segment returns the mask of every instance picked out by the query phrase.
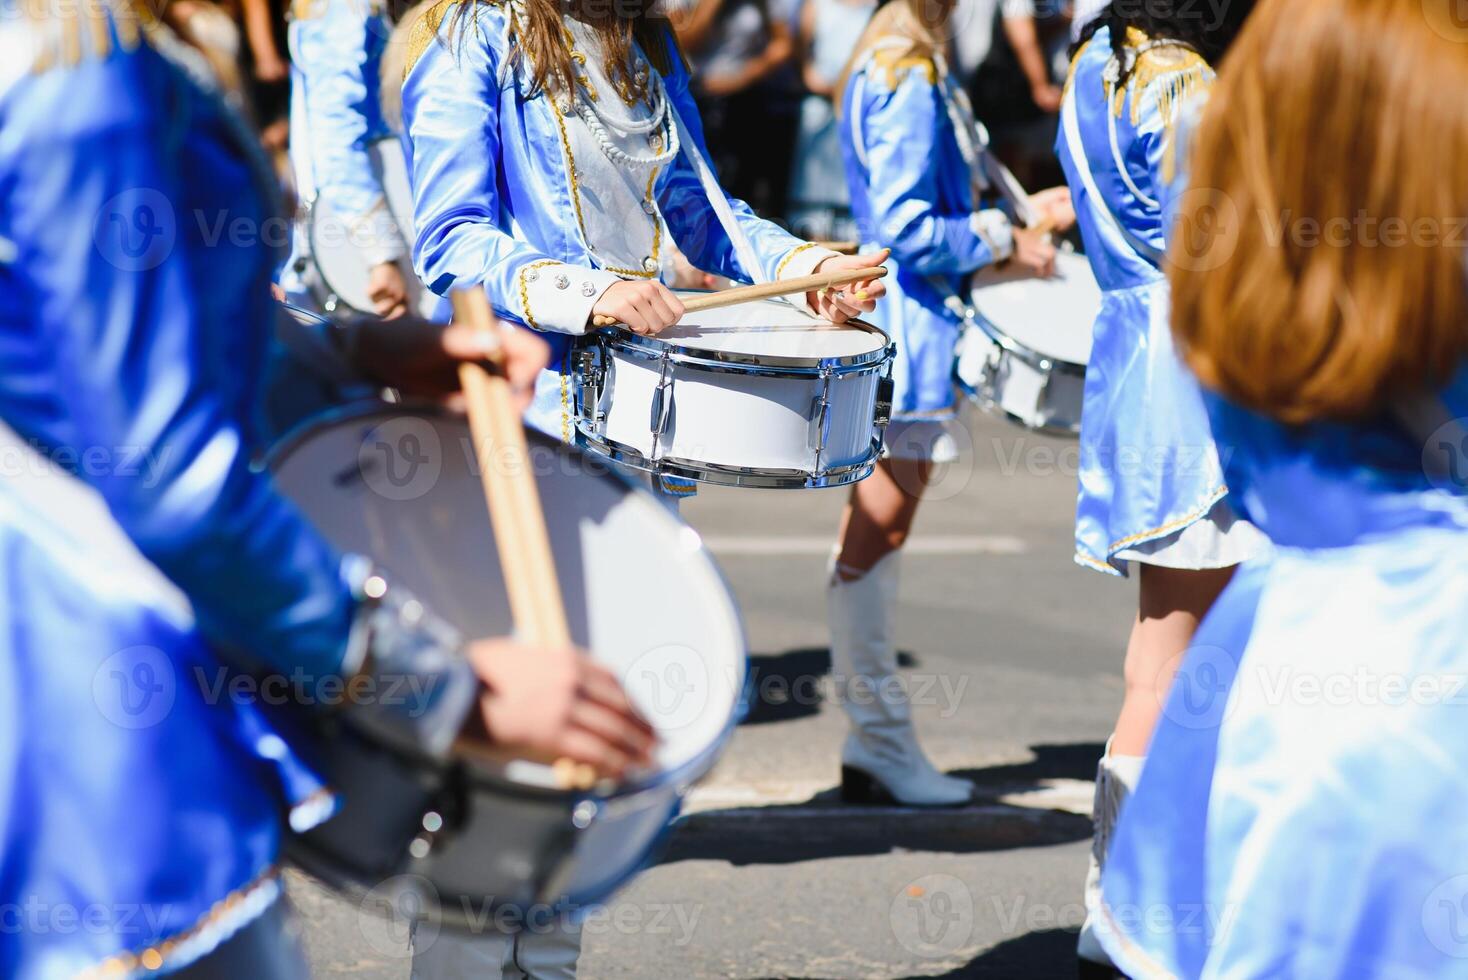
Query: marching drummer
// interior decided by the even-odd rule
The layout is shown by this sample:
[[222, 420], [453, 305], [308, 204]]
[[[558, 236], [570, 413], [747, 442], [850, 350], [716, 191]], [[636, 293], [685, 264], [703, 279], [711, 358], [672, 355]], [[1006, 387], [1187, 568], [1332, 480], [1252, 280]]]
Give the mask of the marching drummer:
[[[563, 6], [554, 0], [460, 3], [444, 0], [420, 19], [410, 38], [402, 102], [415, 198], [414, 268], [434, 292], [474, 286], [486, 288], [500, 316], [551, 335], [554, 368], [543, 375], [528, 423], [570, 442], [569, 338], [587, 331], [594, 314], [613, 318], [640, 334], [655, 334], [679, 321], [683, 304], [663, 283], [673, 281], [675, 245], [698, 269], [737, 280], [770, 281], [876, 265], [883, 256], [844, 256], [794, 238], [738, 201], [727, 201], [707, 164], [699, 116], [689, 92], [689, 73], [666, 19], [649, 14], [643, 3]], [[813, 312], [838, 322], [872, 310], [885, 289], [880, 282], [866, 282], [806, 295]], [[659, 490], [686, 495], [693, 485], [664, 478]]]
[[[1074, 558], [1082, 566], [1120, 577], [1134, 561], [1140, 566], [1139, 606], [1125, 654], [1126, 692], [1117, 723], [1098, 768], [1093, 854], [1086, 884], [1087, 920], [1081, 931], [1080, 958], [1110, 967], [1095, 931], [1099, 881], [1116, 818], [1137, 780], [1176, 667], [1197, 626], [1239, 564], [1264, 552], [1267, 539], [1233, 510], [1198, 382], [1177, 357], [1168, 323], [1168, 287], [1163, 270], [1166, 225], [1163, 202], [1178, 199], [1174, 131], [1184, 104], [1212, 85], [1214, 64], [1228, 48], [1254, 4], [1250, 0], [1229, 4], [1217, 19], [1198, 18], [1189, 3], [1161, 1], [1148, 5], [1113, 4], [1087, 27], [1074, 60], [1056, 149], [1074, 193], [1087, 255], [1103, 293], [1086, 381], [1080, 440], [1080, 465]], [[1129, 458], [1150, 460], [1149, 466], [1126, 465]]]
[[[407, 311], [410, 293], [403, 266], [409, 249], [390, 209], [382, 179], [368, 150], [373, 143], [394, 136], [384, 119], [379, 97], [380, 68], [392, 25], [378, 0], [295, 0], [291, 7], [290, 43], [292, 70], [289, 147], [299, 201], [324, 204], [344, 225], [327, 229], [331, 235], [354, 245], [367, 269], [368, 291], [375, 312], [382, 317], [398, 317]], [[281, 284], [292, 302], [305, 308], [317, 307], [309, 288], [311, 245], [306, 227], [297, 225], [292, 244], [292, 255], [281, 275]]]
[[[896, 268], [889, 294], [872, 320], [889, 333], [897, 347], [892, 423], [887, 432], [888, 455], [869, 478], [856, 486], [844, 516], [827, 590], [834, 670], [849, 681], [843, 703], [853, 727], [842, 752], [842, 797], [855, 802], [883, 801], [915, 806], [960, 805], [970, 800], [972, 784], [941, 773], [927, 758], [916, 739], [905, 698], [872, 695], [892, 691], [897, 659], [891, 626], [896, 604], [899, 553], [935, 464], [956, 459], [957, 448], [946, 426], [957, 415], [957, 398], [951, 378], [959, 324], [928, 277], [942, 277], [948, 289], [962, 289], [964, 276], [995, 262], [1011, 261], [1039, 275], [1049, 274], [1056, 254], [1045, 232], [1018, 226], [999, 208], [979, 210], [980, 193], [986, 186], [981, 132], [959, 94], [942, 52], [953, 5], [900, 0], [881, 8], [868, 27], [839, 86], [842, 140], [854, 212], [866, 243], [890, 250]], [[1029, 199], [1052, 230], [1063, 230], [1074, 221], [1066, 191], [1057, 188]]]
[[[436, 625], [431, 597], [410, 598], [366, 561], [339, 555], [251, 463], [259, 444], [260, 373], [273, 348], [272, 252], [228, 235], [216, 243], [182, 209], [197, 207], [259, 225], [275, 218], [274, 183], [245, 125], [200, 69], [201, 58], [147, 8], [124, 1], [0, 3], [0, 48], [12, 53], [0, 86], [0, 453], [19, 462], [0, 484], [0, 681], [5, 737], [0, 738], [0, 907], [156, 911], [110, 928], [9, 930], [0, 948], [0, 976], [155, 975], [194, 967], [198, 975], [293, 980], [307, 975], [282, 896], [279, 865], [286, 822], [301, 831], [331, 814], [326, 788], [252, 701], [207, 690], [231, 656], [294, 683], [403, 682], [433, 696], [350, 706], [422, 745], [451, 740], [472, 712], [502, 745], [580, 759], [609, 776], [646, 761], [652, 739], [610, 674], [574, 652], [500, 641], [461, 642]], [[468, 327], [443, 329], [408, 320], [355, 333], [344, 347], [397, 370], [377, 380], [397, 386], [454, 377], [454, 361], [482, 358], [485, 347]], [[527, 388], [547, 356], [543, 344], [518, 331], [506, 340], [509, 379]], [[143, 480], [128, 457], [108, 456], [108, 447], [130, 447], [153, 467]], [[86, 215], [91, 229], [58, 224], [57, 215]]]

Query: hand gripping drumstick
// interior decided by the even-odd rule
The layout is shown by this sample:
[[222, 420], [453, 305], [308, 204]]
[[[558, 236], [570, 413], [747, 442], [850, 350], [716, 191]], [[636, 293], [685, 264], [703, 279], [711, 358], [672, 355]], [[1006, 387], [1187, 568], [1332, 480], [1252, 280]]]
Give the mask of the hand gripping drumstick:
[[[497, 324], [483, 289], [457, 290], [452, 297], [454, 320], [483, 333], [496, 341], [486, 355], [494, 370], [488, 370], [477, 362], [459, 365], [460, 383], [466, 398], [469, 420], [487, 503], [517, 634], [526, 642], [548, 647], [567, 647], [572, 645], [564, 605], [524, 431], [505, 374]], [[554, 771], [563, 788], [589, 788], [596, 778], [590, 767], [578, 766], [568, 760], [557, 760]]]
[[[768, 283], [741, 287], [695, 296], [684, 301], [685, 311], [689, 313], [732, 306], [747, 302], [813, 291], [820, 291], [847, 284], [884, 278], [889, 271], [885, 265], [835, 273], [820, 274]], [[595, 315], [592, 322], [593, 327], [608, 327], [620, 323], [615, 317]]]

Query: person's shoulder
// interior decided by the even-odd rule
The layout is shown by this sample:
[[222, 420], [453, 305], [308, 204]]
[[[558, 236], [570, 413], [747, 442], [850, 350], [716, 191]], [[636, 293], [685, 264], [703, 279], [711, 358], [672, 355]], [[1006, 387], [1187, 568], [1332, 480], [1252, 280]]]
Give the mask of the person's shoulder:
[[404, 73], [409, 75], [423, 59], [437, 50], [451, 55], [469, 49], [490, 53], [497, 60], [503, 59], [508, 49], [511, 24], [517, 19], [513, 0], [426, 0], [404, 17], [405, 23], [412, 19], [407, 34], [407, 50]]
[[1137, 32], [1130, 32], [1127, 45], [1133, 61], [1127, 85], [1130, 95], [1132, 125], [1141, 125], [1146, 116], [1155, 115], [1162, 127], [1172, 129], [1184, 107], [1204, 93], [1215, 77], [1213, 69], [1203, 57], [1187, 46], [1163, 39], [1149, 39]]
[[24, 116], [51, 132], [73, 131], [144, 119], [161, 111], [164, 100], [156, 89], [161, 64], [152, 45], [169, 32], [143, 3], [129, 0], [0, 0], [0, 102], [9, 103], [6, 119], [19, 125]]
[[868, 89], [875, 93], [894, 93], [905, 86], [937, 87], [941, 78], [942, 68], [936, 56], [910, 44], [884, 43], [880, 39], [863, 58], [852, 73], [864, 77]]

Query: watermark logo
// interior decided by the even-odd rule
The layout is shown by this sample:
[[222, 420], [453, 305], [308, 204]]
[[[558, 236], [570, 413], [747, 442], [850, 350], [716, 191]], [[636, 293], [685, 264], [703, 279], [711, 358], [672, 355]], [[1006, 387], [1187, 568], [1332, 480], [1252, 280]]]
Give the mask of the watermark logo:
[[1194, 187], [1184, 192], [1177, 201], [1176, 212], [1179, 216], [1170, 239], [1167, 262], [1186, 271], [1205, 272], [1216, 269], [1231, 259], [1238, 245], [1241, 229], [1240, 215], [1237, 206], [1229, 196], [1219, 189]]
[[441, 922], [437, 889], [427, 878], [415, 875], [399, 875], [384, 880], [371, 889], [359, 903], [357, 921], [359, 934], [372, 950], [385, 958], [401, 960], [431, 947], [440, 934]]
[[1215, 646], [1194, 646], [1185, 652], [1163, 706], [1164, 713], [1172, 722], [1189, 729], [1218, 728], [1232, 709], [1232, 701], [1229, 696], [1236, 667], [1235, 660], [1227, 651]]
[[1446, 40], [1458, 43], [1468, 43], [1468, 0], [1422, 0], [1422, 9], [1424, 17], [1432, 30]]
[[894, 935], [906, 950], [925, 958], [938, 958], [951, 955], [968, 943], [974, 928], [974, 909], [972, 893], [965, 883], [953, 876], [945, 874], [930, 874], [917, 879], [903, 888], [890, 904], [889, 916]]
[[1434, 947], [1447, 956], [1459, 959], [1468, 959], [1468, 874], [1455, 876], [1441, 883], [1430, 892], [1422, 907], [1422, 922], [1425, 934]]
[[147, 271], [156, 268], [172, 253], [177, 237], [176, 219], [172, 203], [160, 192], [150, 188], [134, 188], [117, 195], [106, 202], [98, 212], [93, 231], [93, 239], [98, 252], [113, 266], [125, 272]]
[[162, 650], [152, 646], [140, 645], [121, 650], [106, 659], [94, 674], [92, 686], [93, 701], [107, 720], [124, 729], [139, 730], [151, 727], [162, 721], [173, 708], [177, 691], [177, 680], [172, 663]]
[[627, 669], [622, 679], [629, 696], [650, 721], [661, 731], [677, 730], [696, 723], [709, 705], [714, 685], [727, 683], [727, 679], [710, 669], [704, 657], [691, 647], [678, 644], [669, 644], [652, 649], [639, 656]]
[[443, 452], [439, 435], [431, 423], [423, 419], [401, 416], [376, 427], [363, 439], [358, 452], [358, 467], [362, 480], [372, 491], [389, 500], [402, 501], [414, 500], [429, 492], [436, 486], [442, 471]]

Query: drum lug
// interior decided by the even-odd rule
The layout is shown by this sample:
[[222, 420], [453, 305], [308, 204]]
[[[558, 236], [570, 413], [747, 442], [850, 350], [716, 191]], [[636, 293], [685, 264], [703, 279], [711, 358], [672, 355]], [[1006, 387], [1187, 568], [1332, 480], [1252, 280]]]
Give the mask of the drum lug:
[[577, 395], [583, 417], [595, 431], [600, 431], [601, 424], [606, 420], [601, 404], [606, 377], [605, 364], [605, 354], [599, 342], [591, 345], [581, 347], [574, 353], [574, 364], [578, 387]]
[[815, 453], [812, 473], [812, 477], [818, 480], [825, 475], [823, 455], [829, 434], [832, 373], [830, 367], [823, 367], [821, 373], [821, 392], [812, 400], [810, 444]]
[[661, 359], [659, 377], [652, 399], [650, 418], [650, 428], [653, 439], [652, 446], [651, 461], [655, 463], [662, 459], [662, 438], [667, 432], [673, 409], [673, 362], [666, 352]]
[[874, 407], [874, 427], [885, 428], [891, 421], [895, 384], [889, 374], [878, 378], [876, 395]]

